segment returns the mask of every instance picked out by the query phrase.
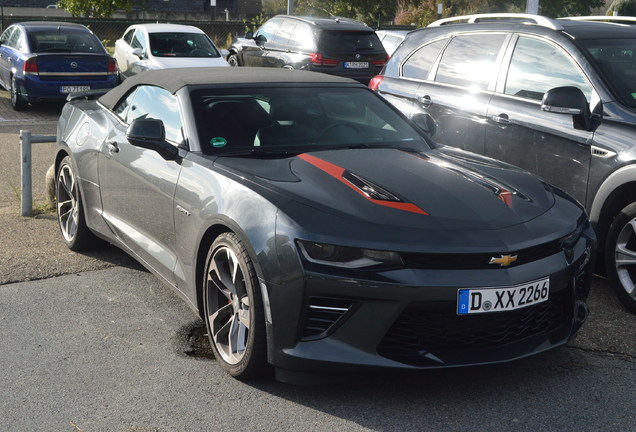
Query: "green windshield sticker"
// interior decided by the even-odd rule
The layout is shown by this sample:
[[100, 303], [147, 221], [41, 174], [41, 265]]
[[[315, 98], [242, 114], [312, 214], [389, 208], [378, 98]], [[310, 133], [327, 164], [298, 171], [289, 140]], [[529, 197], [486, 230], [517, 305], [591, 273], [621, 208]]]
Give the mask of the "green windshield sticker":
[[215, 137], [210, 140], [210, 144], [216, 148], [221, 148], [227, 145], [227, 140], [221, 137]]

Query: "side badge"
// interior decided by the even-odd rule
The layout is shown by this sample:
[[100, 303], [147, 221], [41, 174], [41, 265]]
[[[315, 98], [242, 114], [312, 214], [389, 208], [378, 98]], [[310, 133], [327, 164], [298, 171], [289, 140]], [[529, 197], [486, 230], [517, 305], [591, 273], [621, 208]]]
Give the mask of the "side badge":
[[180, 205], [177, 205], [176, 208], [177, 210], [186, 216], [190, 216], [192, 214]]

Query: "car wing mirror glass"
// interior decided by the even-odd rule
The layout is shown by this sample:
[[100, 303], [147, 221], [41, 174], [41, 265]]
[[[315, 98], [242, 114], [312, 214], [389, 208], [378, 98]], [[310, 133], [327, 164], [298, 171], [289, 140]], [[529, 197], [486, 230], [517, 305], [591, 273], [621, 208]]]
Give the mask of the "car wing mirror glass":
[[253, 33], [252, 31], [248, 31], [245, 35], [245, 38], [248, 39], [253, 39]]
[[158, 152], [164, 159], [169, 160], [175, 159], [178, 154], [178, 149], [174, 146], [165, 140], [165, 127], [161, 120], [149, 118], [136, 118], [129, 126], [126, 133], [127, 140], [133, 145], [139, 147], [144, 148]]

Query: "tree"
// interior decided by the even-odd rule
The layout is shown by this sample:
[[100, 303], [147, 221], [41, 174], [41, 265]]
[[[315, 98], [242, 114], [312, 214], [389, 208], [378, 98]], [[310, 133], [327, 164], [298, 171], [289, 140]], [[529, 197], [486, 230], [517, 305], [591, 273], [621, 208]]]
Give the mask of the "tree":
[[373, 25], [378, 21], [391, 21], [396, 13], [398, 0], [386, 0], [382, 1], [370, 0], [295, 0], [294, 15], [300, 15], [323, 16], [339, 16], [353, 18], [365, 22], [369, 25]]
[[[592, 10], [605, 4], [605, 0], [539, 0], [539, 13], [542, 15], [555, 18], [559, 17], [583, 15], [590, 15]], [[499, 12], [506, 12], [513, 8], [517, 11], [525, 11], [526, 0], [489, 0], [489, 5]]]
[[138, 3], [134, 0], [59, 0], [57, 4], [60, 8], [64, 9], [74, 17], [83, 16], [87, 17], [104, 18], [110, 17], [116, 10], [121, 9], [127, 11], [131, 10], [133, 5]]
[[636, 16], [636, 0], [614, 0], [608, 9], [607, 14], [611, 16], [614, 11], [620, 16]]

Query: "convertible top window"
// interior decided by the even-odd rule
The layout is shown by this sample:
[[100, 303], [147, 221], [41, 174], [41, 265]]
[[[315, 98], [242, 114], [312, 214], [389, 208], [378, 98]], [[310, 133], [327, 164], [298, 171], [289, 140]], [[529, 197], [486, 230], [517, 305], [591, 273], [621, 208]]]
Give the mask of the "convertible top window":
[[387, 146], [422, 150], [430, 148], [425, 138], [389, 106], [368, 90], [360, 88], [342, 88], [306, 87], [302, 88], [272, 88], [227, 90], [211, 89], [198, 89], [193, 91], [192, 100], [202, 150], [208, 154], [235, 153], [242, 150], [252, 152], [261, 148], [269, 150], [275, 147], [301, 152], [323, 147], [348, 148], [352, 146]]

